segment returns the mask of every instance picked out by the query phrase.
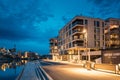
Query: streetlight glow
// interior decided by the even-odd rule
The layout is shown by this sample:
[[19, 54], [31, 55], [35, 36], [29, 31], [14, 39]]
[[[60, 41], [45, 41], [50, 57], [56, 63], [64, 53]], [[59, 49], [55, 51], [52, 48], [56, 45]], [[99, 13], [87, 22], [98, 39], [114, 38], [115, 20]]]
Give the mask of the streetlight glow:
[[83, 33], [86, 33], [87, 32], [85, 28], [83, 31]]

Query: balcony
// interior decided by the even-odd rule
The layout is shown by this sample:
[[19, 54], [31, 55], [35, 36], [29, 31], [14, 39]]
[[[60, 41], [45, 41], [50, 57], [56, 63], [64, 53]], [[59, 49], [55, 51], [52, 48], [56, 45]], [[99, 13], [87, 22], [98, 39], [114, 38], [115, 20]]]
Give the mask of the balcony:
[[114, 25], [110, 26], [111, 31], [113, 29], [118, 29], [120, 27], [117, 25]]
[[83, 47], [84, 45], [84, 41], [83, 40], [79, 40], [77, 41], [73, 41], [73, 47]]
[[74, 22], [73, 20], [72, 27], [78, 25], [83, 25], [83, 19], [76, 19]]
[[84, 35], [82, 34], [80, 35], [73, 35], [72, 38], [73, 41], [78, 41], [79, 40], [84, 41]]
[[74, 46], [72, 47], [83, 47], [84, 46], [83, 43], [77, 43], [72, 45]]
[[72, 41], [84, 41], [84, 39], [82, 38], [73, 38]]
[[71, 32], [75, 33], [83, 33], [83, 29], [76, 29]]

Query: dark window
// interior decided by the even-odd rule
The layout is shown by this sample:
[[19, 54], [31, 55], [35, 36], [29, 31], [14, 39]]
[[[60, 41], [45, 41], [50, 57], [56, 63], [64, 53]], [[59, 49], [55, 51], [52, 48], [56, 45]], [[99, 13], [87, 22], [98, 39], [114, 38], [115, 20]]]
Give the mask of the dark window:
[[97, 27], [99, 27], [100, 26], [100, 22], [98, 20], [97, 22]]
[[57, 43], [55, 43], [55, 46], [57, 46]]
[[102, 22], [102, 27], [104, 27], [104, 22]]
[[71, 29], [69, 32], [69, 35], [71, 35]]
[[96, 28], [94, 28], [94, 33], [96, 33]]
[[66, 34], [66, 37], [68, 37], [68, 31]]
[[71, 43], [69, 43], [69, 48], [71, 48]]
[[78, 19], [78, 24], [84, 25], [83, 24], [83, 20], [81, 18], [79, 21]]
[[94, 21], [94, 26], [99, 27], [100, 26], [100, 22], [98, 21]]
[[72, 24], [73, 26], [77, 24], [83, 25], [83, 19], [76, 19]]
[[103, 30], [103, 35], [104, 33], [104, 28]]
[[96, 35], [94, 35], [94, 39], [96, 40]]
[[94, 21], [94, 26], [96, 26], [96, 21]]
[[68, 31], [68, 27], [70, 26], [66, 26], [65, 30], [66, 28], [66, 31]]
[[69, 24], [69, 30], [71, 28], [71, 24]]
[[87, 25], [88, 24], [88, 20], [85, 20], [85, 24]]

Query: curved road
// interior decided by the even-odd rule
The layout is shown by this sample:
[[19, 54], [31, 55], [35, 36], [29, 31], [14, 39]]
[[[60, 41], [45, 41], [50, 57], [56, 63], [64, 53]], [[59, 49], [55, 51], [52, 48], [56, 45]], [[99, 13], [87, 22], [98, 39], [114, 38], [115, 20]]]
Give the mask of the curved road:
[[108, 73], [98, 71], [92, 70], [87, 70], [79, 65], [75, 65], [62, 63], [56, 62], [44, 61], [40, 61], [41, 65], [46, 72], [54, 79], [52, 80], [120, 80], [120, 75]]

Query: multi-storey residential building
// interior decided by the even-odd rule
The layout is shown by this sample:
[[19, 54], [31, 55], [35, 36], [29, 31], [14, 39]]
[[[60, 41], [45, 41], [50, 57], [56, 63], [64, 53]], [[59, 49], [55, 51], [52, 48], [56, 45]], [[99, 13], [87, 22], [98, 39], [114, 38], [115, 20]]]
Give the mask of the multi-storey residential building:
[[106, 20], [105, 34], [106, 38], [105, 36], [105, 44], [106, 48], [120, 48], [120, 19], [110, 18]]
[[[79, 61], [82, 57], [81, 58], [82, 52], [83, 52], [90, 50], [96, 50], [100, 49], [104, 47], [104, 20], [96, 18], [93, 18], [81, 16], [77, 16], [75, 17], [69, 22], [59, 31], [58, 44], [59, 44], [58, 46], [60, 54], [66, 54], [73, 55], [77, 55], [76, 59], [77, 58]], [[70, 56], [70, 60], [71, 59], [74, 57]]]
[[51, 38], [50, 41], [50, 54], [52, 55], [53, 59], [53, 60], [57, 60], [58, 52], [58, 38]]

